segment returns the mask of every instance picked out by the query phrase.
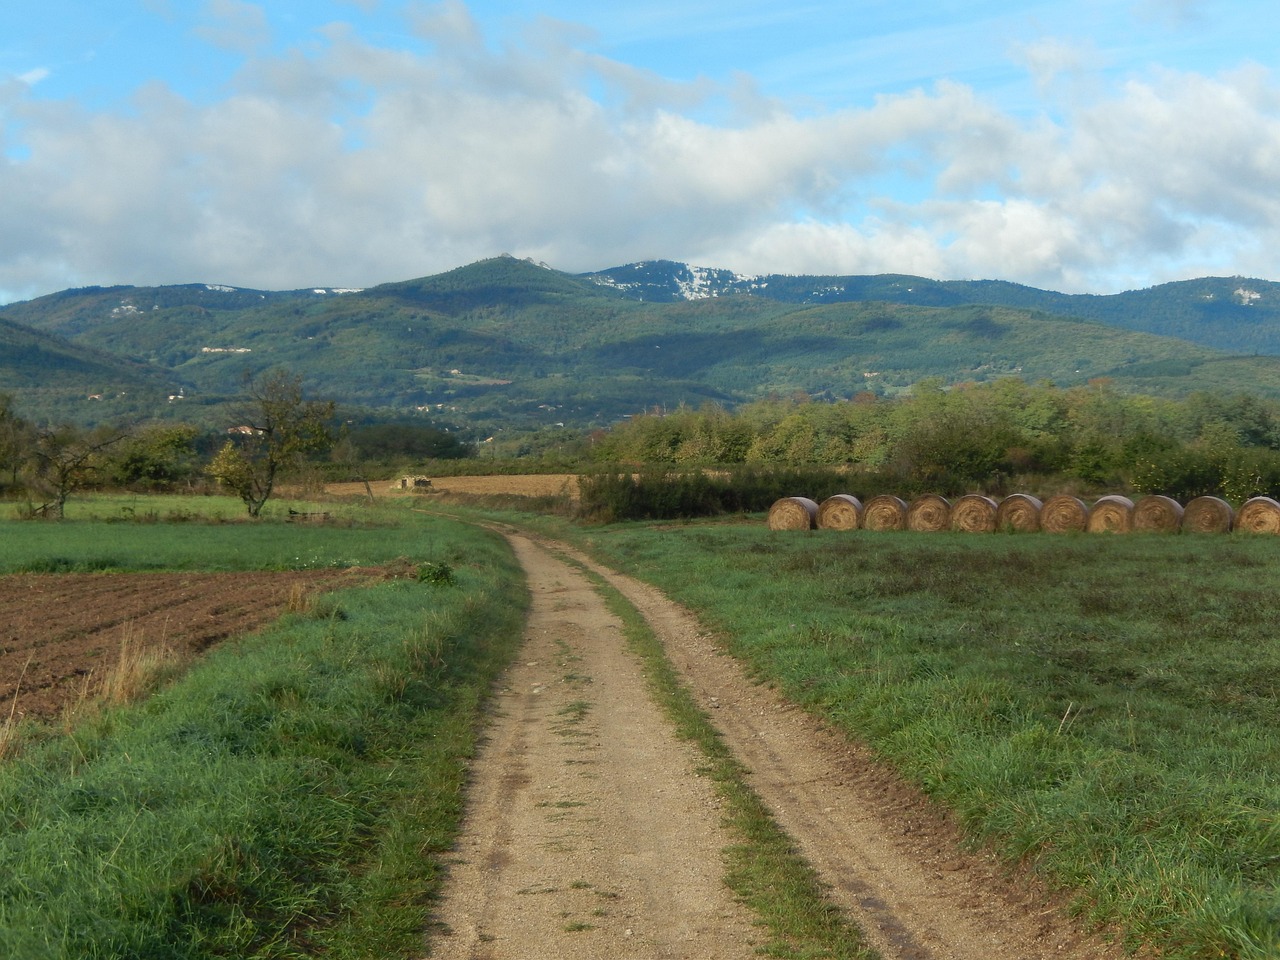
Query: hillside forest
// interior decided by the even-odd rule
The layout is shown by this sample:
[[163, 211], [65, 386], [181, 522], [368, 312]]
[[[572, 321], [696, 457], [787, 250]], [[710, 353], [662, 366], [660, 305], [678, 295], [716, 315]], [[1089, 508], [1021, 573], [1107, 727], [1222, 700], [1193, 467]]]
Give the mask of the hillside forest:
[[241, 379], [282, 367], [302, 376], [312, 391], [348, 410], [347, 419], [425, 422], [471, 439], [561, 444], [656, 406], [667, 411], [713, 403], [732, 411], [779, 394], [836, 402], [869, 392], [886, 399], [907, 396], [919, 382], [940, 377], [948, 387], [1014, 378], [1071, 388], [1108, 378], [1119, 392], [1174, 398], [1223, 390], [1280, 400], [1280, 284], [1237, 278], [1206, 278], [1110, 296], [1069, 296], [991, 281], [937, 281], [908, 277], [740, 277], [668, 263], [636, 264], [597, 275], [577, 276], [502, 256], [441, 274], [362, 290], [251, 291], [214, 285], [82, 288], [0, 307], [0, 387], [34, 420], [87, 425], [155, 419], [226, 429]]

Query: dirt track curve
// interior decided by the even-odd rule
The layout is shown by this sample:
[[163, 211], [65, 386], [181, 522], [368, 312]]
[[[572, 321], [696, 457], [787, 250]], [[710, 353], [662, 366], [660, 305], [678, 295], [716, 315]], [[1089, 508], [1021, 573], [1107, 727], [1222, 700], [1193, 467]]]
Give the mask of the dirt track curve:
[[947, 818], [859, 749], [746, 677], [736, 661], [721, 652], [692, 615], [650, 586], [602, 567], [568, 547], [505, 530], [527, 573], [533, 601], [523, 653], [496, 697], [491, 727], [474, 769], [467, 820], [437, 919], [431, 956], [457, 960], [752, 957], [763, 936], [724, 884], [721, 852], [726, 845], [714, 792], [697, 774], [698, 757], [674, 736], [648, 696], [640, 667], [625, 645], [620, 625], [581, 572], [560, 558], [569, 557], [607, 579], [646, 617], [695, 697], [751, 772], [752, 786], [885, 960], [1115, 960], [1125, 952], [1080, 928], [1028, 881], [1006, 878], [992, 859], [963, 851]]

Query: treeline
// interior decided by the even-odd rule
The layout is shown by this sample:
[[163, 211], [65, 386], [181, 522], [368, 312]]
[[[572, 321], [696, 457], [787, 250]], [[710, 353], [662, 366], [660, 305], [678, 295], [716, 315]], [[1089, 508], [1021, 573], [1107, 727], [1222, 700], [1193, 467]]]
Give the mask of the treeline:
[[841, 466], [855, 473], [862, 493], [935, 493], [947, 496], [976, 492], [998, 495], [1019, 491], [1127, 491], [1162, 494], [1184, 500], [1208, 494], [1239, 502], [1253, 496], [1280, 496], [1280, 404], [1244, 395], [1195, 394], [1180, 400], [1120, 393], [1105, 379], [1069, 389], [1012, 378], [943, 390], [942, 380], [920, 381], [910, 397], [887, 399], [864, 393], [847, 402], [819, 403], [802, 396], [761, 400], [731, 413], [714, 406], [638, 416], [591, 439], [591, 458], [600, 465], [747, 466], [758, 467]]
[[180, 423], [105, 425], [89, 428], [71, 424], [44, 425], [24, 417], [9, 396], [0, 393], [0, 496], [18, 502], [23, 516], [61, 519], [67, 500], [80, 489], [109, 489], [142, 492], [229, 492], [240, 496], [255, 517], [279, 479], [318, 485], [327, 480], [377, 476], [427, 460], [456, 459], [471, 455], [473, 448], [452, 433], [429, 425], [409, 422], [357, 423], [337, 414], [332, 404], [304, 400], [299, 379], [281, 371], [249, 383], [241, 416], [228, 430], [214, 431]]

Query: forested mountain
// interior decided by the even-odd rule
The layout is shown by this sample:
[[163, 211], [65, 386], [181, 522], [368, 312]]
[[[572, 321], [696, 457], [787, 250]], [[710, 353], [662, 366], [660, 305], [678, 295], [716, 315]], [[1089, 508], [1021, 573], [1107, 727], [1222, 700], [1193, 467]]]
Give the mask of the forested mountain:
[[[1177, 395], [1193, 390], [1243, 391], [1280, 398], [1280, 286], [1259, 281], [1205, 279], [1110, 297], [1072, 297], [999, 282], [940, 282], [908, 277], [745, 277], [662, 261], [576, 276], [510, 257], [497, 257], [434, 276], [358, 290], [260, 291], [210, 285], [84, 288], [0, 308], [0, 316], [66, 348], [122, 358], [126, 369], [147, 373], [156, 414], [202, 419], [239, 390], [244, 376], [282, 365], [302, 375], [310, 391], [349, 406], [404, 415], [405, 411], [478, 430], [606, 425], [639, 410], [717, 402], [727, 406], [773, 394], [798, 393], [839, 400], [867, 391], [894, 396], [926, 376], [953, 383], [1010, 377], [1068, 385], [1107, 376], [1122, 390]], [[63, 382], [55, 355], [14, 356], [0, 371], [0, 393], [14, 393], [20, 404], [41, 401], [36, 388]], [[78, 401], [74, 419], [107, 418], [112, 410]], [[71, 381], [67, 397], [103, 392], [91, 378]], [[1172, 327], [1196, 333], [1171, 336]], [[182, 402], [167, 399], [181, 388]]]
[[22, 397], [28, 406], [49, 410], [70, 410], [90, 404], [106, 404], [120, 409], [141, 402], [149, 408], [166, 401], [169, 393], [178, 388], [172, 374], [149, 365], [131, 362], [99, 349], [77, 344], [0, 317], [0, 392]]
[[907, 275], [839, 276], [740, 275], [724, 270], [710, 270], [667, 261], [653, 260], [582, 276], [629, 297], [655, 303], [745, 294], [786, 302], [818, 304], [871, 301], [935, 307], [998, 305], [1090, 320], [1121, 328], [1171, 336], [1231, 353], [1280, 355], [1280, 284], [1264, 280], [1214, 277], [1168, 283], [1146, 289], [1110, 295], [1076, 295], [1057, 293], [1002, 281], [940, 281]]

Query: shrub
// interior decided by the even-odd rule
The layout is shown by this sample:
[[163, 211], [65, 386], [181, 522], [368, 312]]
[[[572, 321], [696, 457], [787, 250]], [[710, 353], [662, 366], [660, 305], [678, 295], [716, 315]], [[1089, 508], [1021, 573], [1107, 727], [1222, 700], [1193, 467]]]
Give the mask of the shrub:
[[648, 470], [637, 473], [601, 473], [579, 479], [579, 516], [599, 523], [629, 520], [686, 519], [724, 514], [762, 512], [782, 497], [801, 495], [820, 501], [838, 492], [867, 496], [885, 487], [884, 478], [872, 472], [851, 474], [831, 467], [777, 469], [743, 467], [721, 471], [678, 471]]

